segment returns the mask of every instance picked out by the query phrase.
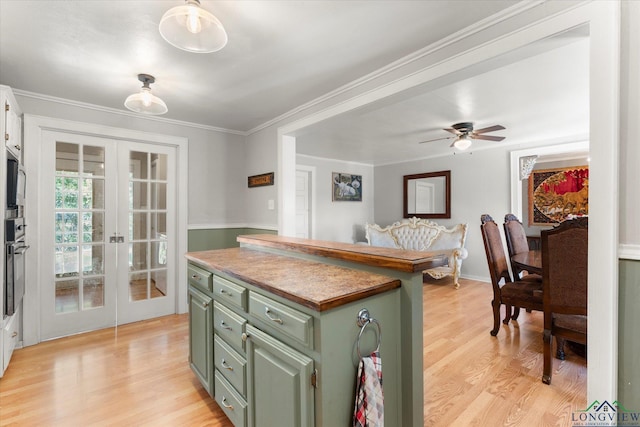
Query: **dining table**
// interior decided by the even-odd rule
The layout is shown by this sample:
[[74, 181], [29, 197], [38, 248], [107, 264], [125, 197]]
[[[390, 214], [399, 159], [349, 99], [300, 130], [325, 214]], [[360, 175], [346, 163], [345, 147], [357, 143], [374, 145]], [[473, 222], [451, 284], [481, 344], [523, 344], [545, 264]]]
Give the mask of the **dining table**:
[[533, 274], [537, 274], [542, 275], [542, 255], [541, 250], [531, 250], [527, 252], [522, 252], [515, 255], [511, 257], [512, 262], [517, 265], [521, 269]]
[[[542, 254], [541, 250], [530, 250], [530, 251], [517, 254], [511, 257], [512, 262], [522, 269], [530, 273], [542, 275]], [[586, 357], [586, 345], [566, 340], [567, 345], [571, 348], [572, 351], [582, 357]]]

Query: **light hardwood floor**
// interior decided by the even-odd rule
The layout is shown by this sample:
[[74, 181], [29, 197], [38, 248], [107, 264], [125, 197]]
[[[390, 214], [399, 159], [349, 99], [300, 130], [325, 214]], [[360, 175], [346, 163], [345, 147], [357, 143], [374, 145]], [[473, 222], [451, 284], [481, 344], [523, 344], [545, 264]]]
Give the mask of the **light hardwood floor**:
[[[0, 383], [0, 425], [33, 426], [232, 426], [202, 388], [188, 367], [188, 328], [186, 315], [174, 315], [46, 342], [15, 351], [10, 365]], [[497, 337], [491, 337], [490, 284], [462, 279], [459, 291], [446, 282], [427, 282], [424, 287], [424, 354], [425, 426], [569, 426], [572, 412], [586, 407], [586, 361], [569, 351], [565, 362], [555, 360], [552, 386], [542, 384], [542, 318], [540, 313], [522, 313], [518, 323], [501, 328]]]

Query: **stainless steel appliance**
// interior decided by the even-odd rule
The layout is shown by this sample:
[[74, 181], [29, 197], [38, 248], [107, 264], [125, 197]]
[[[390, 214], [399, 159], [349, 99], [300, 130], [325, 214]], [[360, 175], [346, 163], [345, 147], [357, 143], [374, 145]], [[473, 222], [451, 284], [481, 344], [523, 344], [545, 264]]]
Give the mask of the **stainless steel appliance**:
[[22, 300], [25, 290], [25, 261], [24, 263], [25, 251], [30, 247], [25, 242], [25, 228], [24, 219], [20, 217], [5, 220], [5, 269], [4, 292], [4, 300], [3, 315], [8, 316], [13, 315]]
[[21, 209], [24, 203], [26, 176], [24, 169], [17, 159], [7, 152], [6, 200], [6, 208], [9, 214], [8, 216], [22, 216]]

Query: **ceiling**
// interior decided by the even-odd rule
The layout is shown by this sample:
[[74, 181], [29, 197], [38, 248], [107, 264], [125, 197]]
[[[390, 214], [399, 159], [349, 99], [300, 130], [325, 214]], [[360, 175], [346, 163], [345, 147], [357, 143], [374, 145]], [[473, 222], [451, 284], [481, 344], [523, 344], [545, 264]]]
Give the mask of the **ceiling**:
[[[124, 99], [141, 88], [136, 74], [147, 73], [157, 77], [151, 89], [168, 104], [169, 112], [164, 117], [247, 135], [279, 116], [497, 13], [507, 13], [516, 3], [511, 0], [473, 1], [275, 1], [201, 1], [203, 7], [215, 14], [226, 28], [230, 40], [222, 51], [200, 55], [179, 50], [164, 41], [158, 31], [159, 20], [167, 9], [184, 3], [180, 0], [122, 1], [88, 1], [0, 0], [0, 82], [19, 90], [125, 111]], [[521, 52], [465, 71], [436, 86], [418, 88], [299, 132], [299, 153], [379, 164], [447, 151], [451, 140], [418, 145], [421, 140], [449, 136], [441, 129], [459, 121], [473, 121], [477, 128], [502, 123], [507, 129], [501, 132], [510, 142], [585, 132], [588, 127], [587, 45], [584, 37], [560, 37], [562, 42]]]
[[[312, 156], [324, 157], [326, 153], [338, 153], [342, 160], [378, 165], [400, 162], [415, 159], [462, 153], [450, 147], [455, 136], [443, 129], [460, 122], [473, 122], [475, 130], [499, 124], [507, 129], [486, 134], [507, 137], [501, 142], [474, 140], [469, 152], [501, 146], [557, 141], [569, 141], [589, 137], [589, 39], [584, 27], [577, 29], [543, 40], [519, 50], [483, 63], [424, 86], [415, 88], [381, 101], [322, 122], [298, 132], [296, 142], [297, 152]], [[449, 138], [424, 143], [420, 142], [439, 138]]]

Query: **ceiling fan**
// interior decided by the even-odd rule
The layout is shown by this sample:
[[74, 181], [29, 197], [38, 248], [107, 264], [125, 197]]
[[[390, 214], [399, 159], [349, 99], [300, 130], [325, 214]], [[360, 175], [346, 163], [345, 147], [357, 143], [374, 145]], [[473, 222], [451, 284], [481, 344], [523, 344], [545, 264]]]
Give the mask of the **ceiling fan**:
[[473, 139], [477, 139], [493, 141], [502, 141], [506, 137], [498, 136], [483, 135], [487, 133], [505, 129], [506, 128], [500, 125], [496, 125], [476, 130], [473, 127], [473, 123], [469, 122], [456, 123], [450, 128], [445, 128], [444, 130], [454, 134], [453, 136], [438, 138], [419, 142], [419, 144], [434, 141], [455, 138], [450, 147], [455, 147], [460, 150], [465, 150], [470, 147]]

